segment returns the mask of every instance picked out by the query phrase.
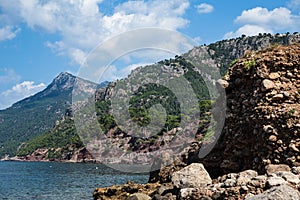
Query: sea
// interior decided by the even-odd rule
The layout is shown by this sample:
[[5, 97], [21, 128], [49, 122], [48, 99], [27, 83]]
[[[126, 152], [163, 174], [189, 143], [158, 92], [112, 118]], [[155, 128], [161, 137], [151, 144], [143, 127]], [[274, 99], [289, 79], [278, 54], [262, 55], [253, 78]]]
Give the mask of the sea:
[[96, 187], [106, 187], [118, 184], [123, 184], [130, 180], [139, 183], [147, 183], [149, 175], [147, 174], [133, 174], [121, 172], [101, 164], [73, 163], [43, 162], [26, 162], [2, 161], [0, 164], [0, 199], [14, 200], [18, 199], [27, 200], [40, 200], [67, 200], [71, 199], [78, 200], [93, 200], [93, 192]]

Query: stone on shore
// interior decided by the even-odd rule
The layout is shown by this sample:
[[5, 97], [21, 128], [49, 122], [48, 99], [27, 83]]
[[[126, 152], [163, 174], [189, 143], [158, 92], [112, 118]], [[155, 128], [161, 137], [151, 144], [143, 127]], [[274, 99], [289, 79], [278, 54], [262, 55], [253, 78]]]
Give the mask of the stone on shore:
[[284, 185], [276, 186], [272, 187], [271, 189], [267, 190], [261, 194], [246, 198], [246, 200], [285, 200], [299, 200], [300, 198], [300, 194], [298, 191], [291, 187], [285, 184]]
[[172, 181], [175, 187], [180, 188], [198, 188], [205, 187], [213, 182], [212, 181], [212, 180], [208, 173], [205, 169], [203, 165], [199, 163], [193, 163], [186, 167], [185, 167], [179, 171], [174, 173], [172, 176]]

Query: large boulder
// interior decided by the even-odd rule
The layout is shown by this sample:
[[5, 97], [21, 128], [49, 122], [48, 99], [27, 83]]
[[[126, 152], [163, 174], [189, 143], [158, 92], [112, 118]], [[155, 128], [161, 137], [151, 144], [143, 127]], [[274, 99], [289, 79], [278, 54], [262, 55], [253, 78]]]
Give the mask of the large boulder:
[[271, 200], [269, 199], [276, 200], [299, 200], [300, 198], [300, 192], [291, 187], [285, 184], [283, 185], [277, 186], [270, 188], [272, 189], [267, 190], [261, 194], [246, 198], [246, 200]]
[[213, 182], [212, 181], [212, 180], [208, 173], [205, 169], [203, 165], [199, 163], [193, 163], [185, 167], [179, 171], [175, 172], [172, 176], [172, 181], [175, 187], [180, 188], [198, 188], [205, 187]]

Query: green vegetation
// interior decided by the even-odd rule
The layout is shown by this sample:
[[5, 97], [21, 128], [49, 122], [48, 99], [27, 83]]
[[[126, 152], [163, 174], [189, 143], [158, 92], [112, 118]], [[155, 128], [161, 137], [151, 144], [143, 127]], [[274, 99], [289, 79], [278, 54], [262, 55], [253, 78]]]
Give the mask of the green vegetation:
[[109, 113], [110, 105], [111, 105], [110, 101], [106, 101], [102, 99], [97, 101], [96, 102], [95, 104], [97, 116], [98, 122], [100, 125], [101, 129], [105, 132], [106, 132], [110, 129], [115, 127], [116, 125], [116, 123], [113, 116], [110, 114]]
[[233, 60], [230, 64], [230, 67], [234, 65], [238, 62], [238, 59]]
[[[153, 145], [157, 140], [159, 136], [168, 131], [180, 126], [182, 117], [189, 117], [181, 112], [180, 104], [174, 93], [166, 87], [156, 84], [146, 84], [136, 90], [135, 93], [129, 102], [130, 105], [128, 110], [132, 121], [141, 127], [141, 133], [143, 127], [148, 125], [151, 119], [149, 113], [149, 109], [154, 105], [160, 104], [166, 112], [166, 118], [160, 120], [165, 122], [165, 123], [161, 131], [149, 138], [142, 138], [132, 137], [129, 143], [131, 144], [131, 149], [127, 150], [136, 150], [148, 145]], [[38, 136], [21, 145], [17, 154], [19, 156], [29, 155], [39, 148], [45, 148], [49, 149], [47, 157], [60, 159], [62, 155], [68, 151], [70, 146], [76, 149], [83, 146], [83, 144], [76, 132], [74, 122], [71, 118], [67, 117], [50, 131], [44, 134]], [[181, 56], [175, 56], [177, 58], [163, 61], [158, 64], [168, 66], [176, 71], [179, 68], [183, 68], [185, 72], [183, 76], [190, 84], [198, 100], [200, 113], [199, 133], [204, 134], [209, 126], [211, 116], [210, 111], [213, 102], [210, 98], [208, 89], [201, 75], [193, 69], [195, 68]], [[100, 98], [96, 100], [95, 105], [98, 123], [105, 135], [110, 129], [115, 128], [115, 134], [121, 133], [122, 131], [117, 125], [114, 118], [110, 113], [111, 107], [111, 103], [106, 96], [108, 94], [99, 95]], [[56, 151], [57, 148], [62, 148], [62, 151]], [[161, 144], [162, 145], [166, 142], [162, 139]], [[157, 118], [162, 117], [158, 114], [156, 113]], [[213, 134], [212, 129], [209, 134]]]
[[246, 71], [250, 71], [256, 64], [256, 61], [254, 60], [249, 60], [251, 61], [246, 61], [245, 64], [245, 68], [248, 70]]
[[[77, 149], [83, 147], [83, 143], [81, 142], [80, 138], [76, 133], [74, 122], [71, 118], [67, 118], [63, 120], [56, 126], [50, 131], [44, 134], [38, 136], [25, 143], [22, 144], [17, 153], [17, 156], [23, 156], [32, 154], [36, 149], [42, 148], [46, 148], [50, 149], [48, 153], [48, 158], [55, 158], [60, 159], [62, 155], [62, 153], [66, 153], [66, 154], [71, 150], [68, 148], [72, 147], [72, 149]], [[62, 150], [60, 151], [56, 151], [54, 150], [58, 148], [62, 148]]]
[[294, 108], [289, 110], [289, 114], [290, 116], [294, 116], [295, 112], [295, 109]]
[[20, 102], [16, 104], [12, 107], [6, 110], [0, 111], [0, 121], [3, 123], [0, 123], [0, 158], [6, 154], [14, 156], [18, 147], [21, 143], [37, 136], [52, 128], [55, 121], [59, 119], [65, 114], [66, 110], [70, 105], [71, 100], [71, 96], [67, 92], [63, 92], [55, 97], [44, 98], [41, 100], [37, 100], [30, 98]]
[[[41, 93], [17, 103], [11, 108], [0, 112], [0, 157], [6, 154], [14, 157], [17, 147], [24, 142], [17, 155], [24, 155], [30, 153], [36, 148], [46, 147], [50, 148], [49, 155], [56, 158], [61, 156], [60, 153], [50, 149], [62, 148], [66, 145], [71, 144], [77, 147], [82, 145], [79, 137], [75, 135], [74, 122], [68, 119], [50, 131], [49, 130], [56, 120], [62, 117], [70, 105], [71, 99], [71, 90], [46, 90], [46, 93]], [[129, 113], [132, 121], [139, 125], [141, 129], [149, 124], [151, 119], [149, 113], [149, 109], [154, 105], [160, 104], [166, 112], [166, 121], [159, 135], [174, 128], [179, 127], [183, 117], [187, 117], [186, 113], [181, 113], [181, 106], [173, 92], [166, 87], [156, 84], [148, 84], [139, 88], [132, 99], [130, 99]], [[238, 58], [242, 56], [248, 51], [252, 51], [261, 50], [266, 44], [273, 45], [288, 45], [292, 35], [288, 34], [261, 34], [249, 37], [244, 36], [235, 39], [225, 40], [211, 44], [205, 47], [212, 58], [220, 68], [221, 75], [227, 74], [228, 68], [236, 63]], [[184, 77], [190, 84], [198, 100], [200, 113], [200, 120], [198, 134], [205, 134], [204, 139], [210, 138], [213, 133], [210, 110], [216, 95], [210, 94], [206, 84], [202, 77], [191, 63], [186, 60], [181, 56], [176, 56], [175, 58], [161, 61], [156, 64], [168, 66], [175, 71], [184, 70]], [[111, 112], [111, 103], [105, 95], [100, 96], [95, 103], [98, 122], [105, 135], [110, 129], [115, 128], [116, 132], [123, 132], [119, 129]], [[133, 138], [130, 143], [135, 145], [152, 144], [157, 138], [157, 134], [150, 138]], [[245, 67], [249, 72], [256, 64], [255, 59], [245, 62]], [[203, 73], [213, 69], [203, 66]], [[290, 115], [295, 115], [291, 109]]]
[[252, 36], [248, 37], [244, 36], [237, 38], [224, 40], [208, 45], [208, 51], [210, 54], [211, 58], [215, 60], [218, 65], [220, 66], [220, 70], [221, 76], [225, 75], [231, 65], [233, 61], [244, 55], [246, 51], [257, 51], [267, 47], [264, 45], [269, 44], [269, 48], [273, 45], [290, 45], [289, 38], [296, 34], [292, 35], [288, 33], [284, 34], [277, 34], [273, 35], [269, 33], [264, 33], [257, 36]]

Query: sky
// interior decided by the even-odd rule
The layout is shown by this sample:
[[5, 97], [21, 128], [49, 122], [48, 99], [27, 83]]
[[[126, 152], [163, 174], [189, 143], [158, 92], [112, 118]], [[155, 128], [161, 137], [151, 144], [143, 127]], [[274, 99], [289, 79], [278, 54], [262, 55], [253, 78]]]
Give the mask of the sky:
[[[299, 32], [300, 20], [300, 0], [278, 0], [274, 1], [264, 0], [229, 0], [225, 1], [217, 0], [162, 0], [126, 1], [120, 0], [116, 1], [108, 0], [0, 0], [0, 109], [5, 109], [14, 103], [43, 89], [61, 72], [69, 72], [76, 75], [85, 59], [96, 46], [121, 33], [139, 28], [160, 28], [177, 31], [194, 39], [198, 45], [207, 44], [221, 40], [240, 36], [244, 34], [249, 36], [261, 33], [274, 33]], [[132, 65], [123, 69], [122, 74], [125, 74], [137, 65]], [[108, 80], [114, 77], [107, 77]]]

